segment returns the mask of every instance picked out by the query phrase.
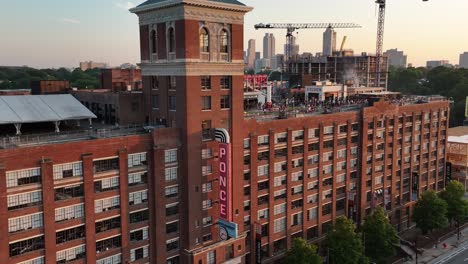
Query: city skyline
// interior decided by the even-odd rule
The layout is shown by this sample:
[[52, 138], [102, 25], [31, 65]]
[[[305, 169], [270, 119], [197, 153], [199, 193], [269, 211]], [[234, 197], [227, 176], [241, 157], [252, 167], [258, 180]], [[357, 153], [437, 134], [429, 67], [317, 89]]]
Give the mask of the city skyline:
[[[78, 67], [80, 61], [102, 61], [114, 66], [127, 62], [134, 63], [139, 62], [139, 34], [133, 27], [137, 22], [137, 18], [127, 10], [145, 1], [135, 1], [107, 0], [98, 2], [89, 0], [71, 3], [64, 3], [48, 0], [40, 2], [31, 2], [26, 9], [23, 3], [11, 1], [6, 3], [0, 14], [2, 25], [9, 25], [0, 28], [0, 34], [11, 37], [3, 38], [0, 44], [0, 60], [2, 65], [20, 66], [25, 65], [38, 68], [53, 67]], [[459, 55], [468, 50], [468, 34], [457, 34], [458, 29], [468, 24], [463, 18], [463, 11], [468, 9], [468, 2], [461, 0], [453, 0], [450, 5], [435, 1], [423, 2], [419, 0], [410, 1], [394, 0], [388, 1], [384, 50], [396, 48], [408, 54], [408, 62], [416, 66], [424, 66], [428, 60], [448, 60], [453, 64], [458, 64]], [[348, 38], [345, 48], [354, 49], [356, 53], [364, 52], [375, 53], [375, 47], [377, 16], [373, 1], [360, 1], [352, 3], [335, 0], [305, 4], [299, 0], [292, 0], [287, 3], [290, 8], [280, 5], [265, 5], [263, 0], [244, 0], [245, 4], [254, 7], [253, 11], [246, 16], [245, 23], [244, 51], [249, 39], [255, 39], [258, 45], [266, 33], [274, 33], [277, 46], [282, 47], [285, 43], [285, 32], [281, 30], [254, 30], [253, 25], [257, 23], [280, 22], [352, 22], [360, 24], [363, 28], [350, 30], [337, 29], [337, 43], [340, 43], [345, 34]], [[296, 36], [302, 52], [316, 53], [322, 51], [322, 38], [323, 30], [300, 30]]]

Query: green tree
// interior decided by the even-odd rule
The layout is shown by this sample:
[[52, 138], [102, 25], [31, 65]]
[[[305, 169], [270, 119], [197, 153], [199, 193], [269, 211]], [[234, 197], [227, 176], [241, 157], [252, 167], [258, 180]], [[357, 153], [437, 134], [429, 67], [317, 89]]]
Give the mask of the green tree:
[[362, 229], [365, 245], [365, 252], [366, 256], [377, 263], [387, 263], [388, 259], [396, 255], [395, 245], [399, 244], [399, 239], [396, 232], [395, 228], [391, 225], [389, 220], [385, 214], [384, 210], [379, 206], [374, 213], [366, 217], [364, 225], [363, 224]]
[[454, 221], [459, 223], [467, 217], [468, 211], [468, 202], [464, 198], [464, 186], [460, 182], [456, 181], [452, 181], [446, 186], [445, 190], [440, 193], [440, 197], [447, 203], [447, 217], [450, 222]]
[[329, 262], [335, 264], [361, 264], [368, 263], [367, 257], [365, 257], [363, 244], [361, 239], [361, 235], [355, 232], [355, 227], [352, 221], [342, 216], [337, 218], [335, 224], [332, 229], [327, 235], [326, 240], [326, 244], [328, 247]]
[[441, 228], [446, 227], [448, 223], [447, 216], [447, 203], [442, 199], [438, 197], [436, 193], [432, 189], [422, 194], [421, 198], [417, 202], [414, 210], [413, 219], [416, 223], [418, 228], [420, 228], [423, 234], [426, 234], [432, 230]]
[[306, 240], [299, 238], [295, 238], [293, 244], [290, 250], [287, 251], [286, 256], [284, 260], [286, 264], [321, 264], [322, 262], [321, 257], [317, 253], [317, 248], [314, 244], [309, 244]]

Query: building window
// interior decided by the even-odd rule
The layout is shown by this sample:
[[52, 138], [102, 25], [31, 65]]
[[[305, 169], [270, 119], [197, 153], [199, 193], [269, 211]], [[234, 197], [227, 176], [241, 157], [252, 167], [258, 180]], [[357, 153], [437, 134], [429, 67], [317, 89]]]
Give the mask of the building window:
[[[96, 242], [96, 253], [100, 253], [114, 248], [118, 248], [121, 247], [121, 236], [120, 235], [113, 237], [109, 238], [99, 241]], [[113, 262], [116, 263], [121, 263], [119, 262]], [[105, 263], [107, 262], [102, 262]]]
[[146, 156], [146, 152], [144, 153], [140, 153], [132, 154], [128, 155], [128, 168], [131, 168], [146, 165], [147, 163]]
[[6, 172], [7, 186], [7, 188], [15, 187], [25, 185], [39, 183], [41, 183], [41, 169], [39, 168], [30, 168], [32, 169], [27, 169], [15, 171]]
[[211, 110], [211, 96], [202, 96], [202, 110]]
[[95, 225], [95, 232], [98, 233], [104, 232], [112, 229], [119, 228], [120, 228], [121, 224], [121, 220], [120, 216], [96, 222]]
[[120, 208], [120, 196], [114, 196], [116, 197], [112, 197], [95, 201], [95, 213], [98, 213], [106, 211]]
[[212, 250], [214, 251], [209, 251], [207, 254], [207, 264], [215, 264], [216, 262], [216, 251]]
[[30, 207], [42, 204], [42, 192], [40, 191], [34, 191], [36, 192], [22, 193], [14, 195], [8, 195], [7, 198], [7, 202], [8, 210], [14, 210], [16, 209]]
[[212, 133], [211, 120], [205, 120], [203, 121], [202, 122], [202, 140], [211, 140], [212, 138]]
[[55, 209], [55, 221], [58, 222], [65, 221], [67, 220], [80, 218], [84, 217], [84, 204], [79, 204], [77, 205], [76, 205], [65, 207]]
[[307, 219], [308, 221], [315, 220], [317, 219], [318, 213], [318, 207], [313, 207], [315, 208], [308, 209], [307, 214]]
[[275, 234], [283, 231], [286, 229], [286, 219], [284, 216], [283, 218], [277, 219], [274, 222], [274, 232]]
[[71, 163], [55, 165], [53, 167], [54, 180], [58, 180], [66, 178], [78, 176], [82, 176], [83, 175], [82, 170], [82, 162], [73, 162], [75, 163]]
[[84, 238], [85, 236], [85, 226], [83, 225], [81, 226], [80, 226], [72, 228], [66, 230], [58, 231], [56, 234], [56, 244], [58, 244], [70, 241], [77, 239]]
[[202, 220], [203, 227], [204, 226], [208, 226], [212, 224], [212, 217], [210, 216], [206, 217], [205, 216]]
[[114, 170], [118, 170], [119, 168], [119, 159], [117, 158], [109, 158], [111, 159], [106, 159], [93, 161], [94, 173], [100, 173], [109, 171]]
[[282, 203], [284, 204], [276, 205], [274, 207], [274, 215], [278, 215], [286, 212], [286, 203]]
[[179, 222], [177, 221], [173, 221], [175, 222], [167, 223], [166, 224], [166, 234], [170, 234], [173, 233], [178, 232], [179, 228]]
[[174, 198], [178, 196], [178, 185], [174, 185], [176, 186], [170, 186], [165, 188], [165, 197], [168, 198]]
[[43, 226], [43, 213], [36, 213], [38, 214], [34, 214], [13, 218], [8, 219], [8, 229], [9, 233], [12, 233], [25, 230], [39, 228]]
[[221, 76], [220, 83], [221, 90], [222, 89], [231, 89], [232, 87], [232, 80], [231, 76]]
[[169, 96], [169, 110], [175, 111], [177, 106], [176, 103], [176, 96]]
[[210, 51], [209, 46], [209, 34], [206, 28], [202, 28], [200, 32], [200, 51], [203, 52], [207, 53]]
[[133, 173], [128, 175], [128, 182], [129, 186], [133, 186], [141, 184], [146, 184], [147, 182], [147, 174], [149, 174], [145, 171], [143, 172]]
[[170, 27], [168, 31], [168, 49], [169, 53], [171, 53], [175, 52], [175, 35], [174, 28]]
[[201, 76], [201, 89], [204, 90], [211, 90], [211, 77], [209, 76]]
[[173, 239], [167, 240], [166, 243], [166, 249], [168, 252], [174, 250], [178, 249], [179, 247], [179, 238], [175, 238]]
[[135, 261], [140, 259], [147, 258], [149, 255], [149, 246], [147, 245], [140, 248], [130, 250], [131, 256], [131, 261]]
[[229, 109], [230, 107], [230, 96], [228, 95], [222, 95], [221, 98], [221, 109]]
[[212, 190], [212, 183], [210, 182], [206, 183], [205, 182], [202, 186], [202, 192], [204, 193], [211, 192]]
[[223, 53], [228, 53], [229, 51], [229, 44], [228, 33], [227, 31], [223, 29], [221, 32], [220, 37], [220, 52]]
[[77, 247], [71, 248], [57, 252], [56, 255], [56, 259], [57, 263], [65, 263], [84, 258], [86, 255], [85, 249], [85, 245], [82, 245]]
[[55, 196], [55, 201], [65, 200], [83, 196], [84, 194], [83, 184], [79, 184], [77, 185], [67, 186], [55, 189], [54, 188]]
[[148, 238], [149, 228], [147, 227], [137, 230], [134, 230], [130, 232], [130, 241], [137, 241], [148, 240]]
[[157, 34], [155, 30], [152, 30], [151, 33], [150, 37], [151, 39], [151, 53], [153, 54], [157, 53]]
[[141, 191], [129, 193], [129, 205], [136, 205], [147, 202], [148, 200], [148, 191], [146, 190], [142, 190], [144, 191]]
[[167, 258], [166, 264], [180, 264], [180, 261], [179, 256], [174, 256], [176, 257], [172, 257], [168, 259]]
[[130, 213], [130, 223], [136, 223], [146, 221], [149, 219], [149, 213], [148, 209], [146, 209], [141, 211]]
[[202, 175], [204, 176], [208, 175], [212, 173], [212, 166], [213, 165], [209, 164], [205, 166], [202, 166]]
[[96, 264], [121, 264], [121, 254], [117, 254], [117, 255], [110, 256], [96, 261]]
[[263, 176], [268, 175], [269, 169], [269, 165], [261, 165], [263, 166], [258, 166], [258, 177], [259, 177]]
[[9, 244], [9, 256], [11, 257], [26, 254], [26, 253], [42, 249], [44, 249], [44, 236], [43, 235], [36, 237], [27, 239]]
[[208, 209], [212, 207], [212, 200], [203, 200], [202, 202], [202, 206], [203, 210], [204, 210]]
[[178, 214], [179, 212], [179, 204], [177, 203], [172, 204], [166, 205], [166, 217], [172, 216]]
[[45, 263], [43, 255], [42, 257], [37, 258], [22, 262], [19, 264], [43, 264]]
[[261, 146], [268, 146], [269, 144], [269, 137], [268, 135], [264, 135], [262, 136], [258, 136], [258, 145]]
[[166, 168], [165, 171], [165, 180], [168, 181], [173, 181], [177, 180], [177, 174], [178, 168], [176, 167], [172, 167], [170, 168]]
[[173, 163], [177, 162], [177, 149], [174, 149], [170, 150], [165, 150], [165, 163]]
[[107, 178], [99, 181], [96, 181], [94, 182], [95, 192], [100, 193], [98, 192], [103, 192], [107, 191], [116, 190], [120, 188], [119, 179], [119, 177], [115, 177], [111, 178]]

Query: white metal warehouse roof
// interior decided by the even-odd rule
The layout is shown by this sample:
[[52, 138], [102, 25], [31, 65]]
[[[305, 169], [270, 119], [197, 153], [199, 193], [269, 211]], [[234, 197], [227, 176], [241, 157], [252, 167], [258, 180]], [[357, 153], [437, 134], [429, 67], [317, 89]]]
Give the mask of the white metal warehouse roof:
[[79, 120], [96, 118], [96, 116], [70, 94], [61, 94], [59, 95], [31, 95], [9, 96], [0, 96], [0, 124], [18, 124], [27, 123], [52, 122], [70, 120]]

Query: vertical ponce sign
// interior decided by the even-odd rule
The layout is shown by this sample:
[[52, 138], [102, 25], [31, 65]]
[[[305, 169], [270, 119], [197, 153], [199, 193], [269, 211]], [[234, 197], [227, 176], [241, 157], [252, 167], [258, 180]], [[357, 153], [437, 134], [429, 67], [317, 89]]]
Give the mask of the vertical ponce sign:
[[215, 129], [215, 137], [219, 144], [219, 182], [220, 186], [219, 193], [219, 202], [220, 208], [219, 210], [220, 218], [228, 221], [232, 221], [231, 194], [231, 150], [230, 137], [227, 129]]
[[231, 221], [231, 202], [230, 195], [231, 179], [230, 172], [231, 174], [230, 167], [230, 159], [231, 153], [230, 148], [230, 144], [223, 143], [219, 143], [219, 173], [220, 171], [219, 179], [220, 189], [219, 193], [220, 207], [220, 218], [226, 220]]

